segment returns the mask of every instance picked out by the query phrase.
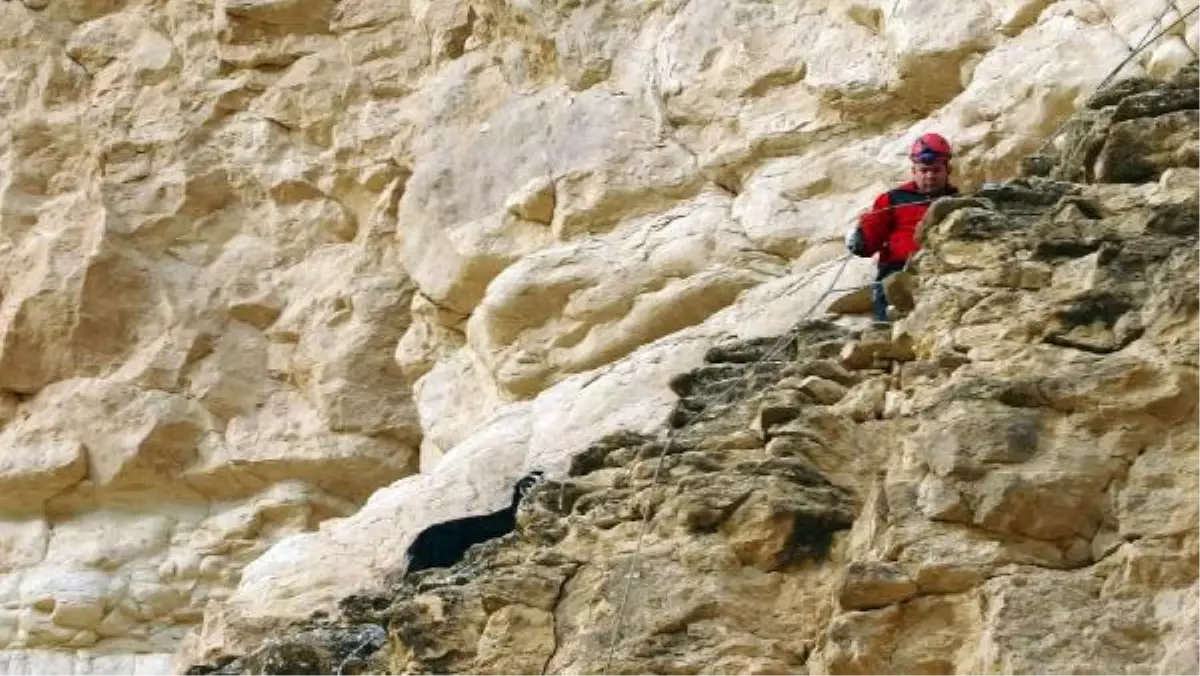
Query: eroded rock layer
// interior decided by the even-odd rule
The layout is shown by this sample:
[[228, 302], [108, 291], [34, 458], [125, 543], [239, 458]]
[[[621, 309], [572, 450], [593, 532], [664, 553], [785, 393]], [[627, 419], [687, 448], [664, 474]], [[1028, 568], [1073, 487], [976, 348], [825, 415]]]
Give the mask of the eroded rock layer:
[[521, 504], [516, 532], [474, 547], [459, 565], [407, 574], [398, 567], [379, 591], [346, 596], [335, 610], [271, 633], [244, 653], [215, 655], [191, 673], [1194, 673], [1197, 668], [1198, 479], [1198, 238], [1196, 69], [1190, 68], [1170, 82], [1104, 93], [1077, 122], [1076, 142], [1027, 162], [1051, 172], [1138, 179], [1083, 184], [1029, 175], [936, 203], [922, 227], [923, 250], [913, 264], [915, 308], [896, 324], [849, 329], [827, 320], [804, 320], [782, 335], [717, 343], [698, 366], [671, 379], [674, 409], [656, 433], [622, 431], [595, 442]]
[[[1190, 6], [1110, 0], [781, 0], [776, 2], [400, 0], [10, 0], [0, 3], [0, 673], [160, 673], [191, 629], [190, 655], [245, 654], [269, 631], [383, 579], [413, 534], [431, 522], [495, 507], [521, 472], [534, 465], [565, 473], [570, 457], [617, 430], [654, 436], [677, 401], [668, 381], [700, 364], [716, 342], [781, 335], [804, 313], [821, 314], [830, 288], [854, 288], [871, 274], [868, 262], [833, 263], [845, 225], [873, 194], [902, 176], [907, 142], [933, 128], [955, 141], [957, 178], [967, 189], [1011, 175], [1023, 157], [1057, 135], [1063, 142], [1039, 155], [1042, 172], [1062, 181], [1153, 181], [1163, 165], [1195, 166], [1186, 91], [1155, 99], [1155, 82], [1196, 57], [1198, 24]], [[1128, 54], [1145, 44], [1089, 119], [1058, 134], [1060, 124]], [[1056, 328], [1070, 344], [1120, 346], [1138, 331], [1127, 322], [1106, 332]]]

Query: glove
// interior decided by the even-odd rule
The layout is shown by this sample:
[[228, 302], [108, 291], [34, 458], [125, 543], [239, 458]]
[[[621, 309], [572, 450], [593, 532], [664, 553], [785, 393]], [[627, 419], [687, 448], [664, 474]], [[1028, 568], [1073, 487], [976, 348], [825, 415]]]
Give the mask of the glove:
[[863, 257], [866, 255], [866, 243], [860, 228], [855, 228], [845, 236], [845, 243], [848, 251], [856, 256]]

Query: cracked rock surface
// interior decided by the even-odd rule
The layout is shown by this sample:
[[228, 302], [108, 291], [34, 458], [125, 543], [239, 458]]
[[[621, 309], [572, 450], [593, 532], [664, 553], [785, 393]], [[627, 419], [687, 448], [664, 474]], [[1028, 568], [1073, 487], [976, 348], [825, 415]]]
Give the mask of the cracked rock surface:
[[[356, 673], [1188, 673], [1196, 671], [1197, 618], [1197, 350], [1197, 169], [1165, 163], [1150, 143], [1145, 154], [1125, 157], [1131, 165], [1156, 167], [1149, 183], [1073, 183], [1030, 175], [939, 203], [921, 228], [924, 248], [913, 268], [915, 308], [895, 325], [851, 329], [827, 320], [804, 320], [783, 334], [715, 344], [699, 365], [671, 379], [676, 404], [656, 433], [616, 432], [591, 445], [521, 504], [516, 532], [476, 547], [456, 566], [406, 575], [398, 568], [378, 591], [344, 597], [338, 609], [272, 634], [249, 651], [194, 665], [191, 673], [293, 673], [299, 668]], [[1154, 107], [1133, 122], [1156, 129]]]
[[[1117, 0], [661, 0], [8, 0], [0, 3], [0, 673], [163, 673], [178, 650], [194, 663], [249, 653], [273, 630], [335, 606], [348, 589], [376, 589], [414, 534], [433, 522], [495, 508], [520, 473], [537, 466], [564, 480], [571, 458], [618, 431], [660, 439], [664, 419], [687, 428], [700, 412], [696, 399], [680, 408], [670, 382], [694, 369], [737, 362], [703, 359], [712, 346], [774, 338], [829, 307], [828, 289], [857, 289], [873, 274], [869, 260], [839, 261], [845, 227], [875, 194], [906, 176], [905, 148], [918, 134], [937, 129], [955, 142], [955, 176], [968, 191], [1011, 175], [1026, 154], [1041, 149], [1030, 167], [1053, 181], [1153, 183], [1171, 166], [1194, 167], [1194, 76], [1174, 73], [1196, 57], [1198, 20], [1171, 7]], [[1171, 328], [1133, 321], [1142, 290], [1122, 286], [1036, 320], [1037, 339], [1063, 349], [1124, 354]], [[747, 435], [784, 420], [798, 404], [834, 407], [857, 424], [900, 412], [905, 402], [883, 377], [860, 382], [826, 369], [788, 374]], [[966, 358], [953, 350], [925, 360], [913, 338], [866, 334], [844, 343], [843, 367], [865, 374], [888, 360], [909, 359], [896, 377], [915, 386]], [[1045, 283], [1052, 267], [1094, 253], [1107, 266], [1113, 241], [1075, 255], [1067, 227], [1015, 273], [1025, 286]], [[1173, 25], [1125, 66], [1111, 89], [1090, 95], [1140, 38]], [[969, 517], [1005, 529], [1012, 519], [1003, 501]], [[345, 637], [357, 660], [384, 635], [366, 629]], [[741, 541], [736, 550], [766, 571], [770, 546]], [[1094, 515], [1033, 528], [1040, 535], [1088, 528]], [[855, 469], [828, 465], [826, 479], [846, 488]], [[1109, 218], [1081, 197], [1073, 207], [1089, 220]], [[877, 584], [902, 597], [909, 587], [880, 572]], [[1122, 271], [1159, 254], [1118, 254]], [[1059, 133], [1058, 126], [1082, 105], [1091, 116]], [[1187, 206], [1166, 221], [1186, 230]], [[511, 622], [536, 622], [513, 609]]]

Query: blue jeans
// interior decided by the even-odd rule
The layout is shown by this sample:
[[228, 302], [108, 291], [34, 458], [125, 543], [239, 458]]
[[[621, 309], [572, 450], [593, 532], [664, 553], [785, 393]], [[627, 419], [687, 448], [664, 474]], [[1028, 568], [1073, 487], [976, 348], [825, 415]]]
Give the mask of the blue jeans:
[[886, 278], [904, 269], [906, 263], [895, 263], [879, 264], [875, 281], [871, 286], [871, 295], [875, 321], [888, 321], [887, 309], [889, 304], [883, 283]]

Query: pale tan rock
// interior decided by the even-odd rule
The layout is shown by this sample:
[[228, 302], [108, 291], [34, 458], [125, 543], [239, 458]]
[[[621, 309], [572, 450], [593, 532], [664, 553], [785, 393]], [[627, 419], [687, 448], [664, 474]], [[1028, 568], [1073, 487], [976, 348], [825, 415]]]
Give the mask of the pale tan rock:
[[1160, 79], [1168, 79], [1176, 72], [1196, 58], [1194, 53], [1184, 38], [1177, 35], [1170, 35], [1162, 40], [1153, 50], [1151, 58], [1146, 67], [1147, 75]]
[[545, 388], [563, 373], [578, 372], [608, 363], [637, 346], [702, 321], [762, 278], [730, 263], [742, 257], [736, 247], [740, 239], [727, 220], [727, 201], [718, 195], [706, 195], [701, 200], [664, 217], [644, 221], [627, 233], [618, 232], [599, 240], [555, 248], [526, 257], [496, 278], [467, 326], [467, 340], [491, 371], [501, 387], [517, 397], [527, 397]]
[[[99, 489], [135, 486], [180, 471], [194, 460], [200, 440], [212, 427], [211, 419], [203, 408], [185, 398], [156, 391], [142, 391], [108, 381], [98, 379], [62, 383], [44, 389], [40, 396], [44, 425], [67, 423], [75, 439], [85, 444], [89, 452], [89, 480]], [[66, 421], [52, 417], [56, 408], [69, 412]]]
[[45, 552], [47, 561], [58, 564], [71, 563], [103, 570], [114, 570], [128, 563], [151, 559], [157, 554], [167, 549], [177, 520], [166, 514], [123, 514], [118, 511], [102, 509], [59, 522], [49, 536]]
[[[768, 336], [829, 307], [820, 290], [861, 287], [874, 263], [856, 259], [833, 281], [845, 228], [876, 193], [905, 175], [904, 150], [914, 134], [935, 128], [951, 137], [963, 187], [1009, 174], [1020, 155], [1038, 146], [1160, 16], [1158, 5], [1116, 2], [864, 2], [655, 5], [247, 0], [153, 6], [110, 0], [0, 2], [0, 505], [0, 557], [13, 584], [66, 564], [102, 569], [131, 616], [106, 605], [96, 629], [94, 606], [62, 604], [65, 627], [19, 600], [0, 625], [0, 672], [153, 672], [206, 603], [228, 596], [246, 564], [277, 539], [349, 513], [376, 488], [424, 467], [451, 466], [459, 447], [512, 436], [513, 458], [557, 468], [597, 436], [623, 428], [653, 432], [676, 400], [665, 384], [724, 334]], [[1112, 443], [1053, 436], [1074, 452], [1094, 444], [1129, 466], [1125, 474], [1087, 453], [1115, 481], [1100, 531], [1119, 537], [1175, 537], [1193, 527], [1182, 492], [1194, 448], [1179, 436], [1135, 458], [1136, 438]], [[1043, 336], [1053, 322], [1008, 305], [997, 320], [973, 316], [960, 333], [915, 331], [914, 354], [959, 365], [956, 336], [978, 361], [1003, 359]], [[961, 490], [973, 516], [1007, 532], [1026, 516], [1019, 479], [1038, 487], [1054, 468], [1040, 465]], [[1190, 352], [1191, 324], [1155, 318], [1178, 294], [1165, 292], [1146, 305], [1144, 322], [1077, 332], [1101, 347], [1139, 331], [1160, 350]], [[1046, 269], [1024, 261], [1009, 278], [1020, 289], [1086, 293], [1106, 281], [1100, 260], [1074, 261]], [[1166, 73], [1197, 47], [1195, 15], [1124, 68], [1121, 77]], [[1162, 384], [1127, 404], [1154, 418], [1187, 420], [1190, 379], [1137, 368]], [[1032, 520], [1029, 530], [1077, 550], [1098, 509], [1089, 497], [1063, 524]], [[885, 385], [879, 380], [829, 408], [878, 423]], [[787, 651], [741, 636], [755, 657], [714, 668], [786, 669]], [[1052, 392], [1056, 407], [1104, 406], [1114, 386]], [[338, 582], [300, 565], [280, 590]], [[958, 507], [929, 490], [918, 508], [956, 520]], [[1196, 180], [1171, 168], [1160, 183], [1191, 195]], [[367, 582], [381, 563], [347, 569], [346, 579]], [[1104, 209], [1146, 196], [1134, 192], [1099, 199]], [[337, 536], [350, 552], [366, 551], [347, 526]], [[993, 331], [1007, 312], [1029, 322]], [[494, 417], [515, 398], [521, 415]], [[1091, 550], [1116, 552], [1096, 534]]]
[[100, 654], [90, 651], [14, 650], [0, 652], [0, 668], [7, 674], [31, 675], [46, 673], [103, 674], [117, 673], [149, 676], [168, 672], [171, 657], [169, 653], [153, 653], [120, 655]]
[[508, 199], [505, 206], [508, 211], [526, 220], [550, 226], [554, 216], [555, 200], [555, 184], [549, 176], [532, 179]]
[[[1106, 630], [1120, 626], [1137, 636], [1139, 627], [1149, 635], [1158, 633], [1153, 629], [1157, 621], [1151, 604], [1094, 597], [1097, 583], [1077, 573], [1032, 572], [998, 578], [987, 583], [988, 612], [984, 619], [986, 638], [977, 655], [977, 668], [988, 670], [1021, 670], [1031, 665], [1031, 660], [1043, 660], [1055, 670], [1071, 667], [1086, 670], [1105, 670], [1105, 664], [1143, 665], [1149, 670], [1159, 651], [1154, 642], [1134, 639], [1127, 643], [1099, 642], [1084, 628], [1090, 626]], [[1039, 630], [1019, 633], [1003, 627], [1005, 617], [1018, 611], [1028, 617], [1027, 626]], [[1061, 632], [1062, 627], [1072, 627], [1069, 632]]]
[[538, 670], [553, 653], [555, 644], [553, 615], [544, 609], [509, 605], [490, 615], [480, 636], [477, 648], [480, 668], [491, 673], [505, 673], [528, 672]]
[[[280, 392], [270, 397], [254, 415], [233, 419], [227, 427], [223, 436], [209, 435], [198, 449], [196, 463], [187, 470], [186, 479], [189, 485], [211, 495], [233, 497], [260, 490], [273, 482], [300, 478], [338, 495], [361, 500], [385, 477], [398, 477], [411, 473], [416, 460], [414, 449], [399, 441], [352, 432], [340, 434], [330, 432], [322, 423], [317, 409], [297, 394]], [[306, 422], [299, 422], [291, 416], [295, 411], [305, 411]], [[237, 478], [242, 467], [254, 467], [254, 471]]]
[[932, 596], [917, 599], [910, 603], [867, 612], [847, 613], [839, 616], [831, 623], [828, 643], [814, 657], [813, 668], [825, 673], [865, 672], [874, 673], [889, 671], [909, 673], [954, 671], [962, 658], [970, 654], [967, 637], [972, 635], [980, 625], [979, 610], [972, 600], [958, 596]]
[[486, 372], [470, 349], [459, 349], [452, 354], [434, 363], [430, 371], [418, 380], [414, 387], [414, 396], [423, 428], [420, 450], [422, 466], [434, 464], [448, 451], [467, 438], [480, 422], [506, 403], [503, 394], [487, 376]]
[[53, 435], [34, 429], [27, 432], [11, 425], [0, 437], [3, 441], [0, 465], [0, 485], [4, 486], [4, 508], [16, 511], [38, 511], [45, 500], [83, 481], [87, 475], [87, 451], [80, 442], [54, 439]]
[[882, 415], [886, 396], [890, 387], [890, 377], [882, 376], [868, 379], [849, 389], [845, 395], [838, 403], [831, 407], [831, 411], [838, 415], [845, 415], [859, 422], [876, 419]]
[[829, 307], [829, 311], [838, 314], [868, 314], [872, 312], [873, 306], [871, 295], [871, 290], [868, 288], [864, 288], [849, 292], [841, 296]]
[[[847, 254], [842, 241], [845, 231], [852, 227], [856, 216], [867, 208], [874, 198], [874, 188], [890, 180], [889, 172], [872, 170], [874, 149], [865, 143], [852, 143], [832, 148], [820, 144], [799, 151], [799, 156], [766, 160], [742, 180], [741, 190], [733, 204], [732, 213], [758, 248], [793, 260], [803, 269]], [[868, 259], [855, 259], [850, 265], [874, 264]], [[817, 262], [824, 248], [829, 257]], [[843, 288], [849, 288], [851, 284], [839, 284]]]
[[402, 232], [401, 247], [406, 267], [423, 294], [433, 302], [462, 315], [468, 315], [479, 302], [492, 279], [524, 254], [533, 252], [551, 241], [546, 227], [510, 216], [496, 215], [465, 223], [457, 230], [437, 229], [429, 232], [416, 228]]
[[222, 59], [248, 66], [273, 63], [289, 63], [304, 55], [318, 50], [327, 43], [319, 38], [328, 29], [332, 4], [323, 0], [305, 1], [281, 0], [230, 0], [217, 5], [216, 15], [224, 42], [221, 52]]
[[415, 383], [438, 363], [449, 359], [454, 349], [460, 348], [464, 342], [463, 330], [466, 317], [438, 306], [421, 294], [413, 294], [412, 304], [409, 311], [412, 322], [396, 346], [394, 358], [406, 379]]
[[95, 626], [103, 618], [105, 605], [109, 600], [111, 576], [102, 572], [85, 568], [64, 567], [41, 568], [36, 571], [28, 572], [22, 578], [20, 590], [22, 602], [29, 608], [40, 610], [51, 614], [49, 618], [54, 624], [79, 629], [86, 629]]
[[[1106, 29], [1113, 17], [1128, 16], [1129, 9], [1113, 7], [1110, 15], [1079, 3], [1057, 4], [1038, 15], [1035, 23], [1014, 38], [997, 44], [974, 66], [965, 90], [910, 133], [907, 140], [932, 127], [955, 141], [958, 147], [971, 147], [975, 153], [954, 163], [960, 183], [970, 185], [1012, 174], [1021, 156], [1037, 149], [1042, 137], [1027, 130], [1043, 130], [1049, 134], [1128, 52], [1128, 42]], [[1085, 53], [1090, 54], [1088, 67], [1073, 66], [1071, 55]], [[1132, 64], [1123, 69], [1123, 76], [1138, 75], [1140, 67]], [[987, 138], [988, 129], [1000, 131], [994, 138]], [[892, 147], [898, 156], [903, 150], [898, 142]]]
[[1174, 632], [1167, 640], [1165, 654], [1156, 669], [1156, 673], [1189, 673], [1197, 669], [1200, 659], [1195, 641], [1195, 633], [1193, 629], [1197, 620], [1197, 592], [1194, 587], [1185, 592], [1182, 602], [1176, 602], [1176, 610], [1173, 618]]
[[[459, 517], [475, 510], [491, 510], [510, 498], [509, 487], [522, 467], [529, 434], [527, 404], [499, 413], [495, 424], [457, 447], [451, 455], [444, 457], [435, 474], [401, 479], [394, 491], [378, 493], [351, 519], [330, 523], [324, 530], [293, 538], [253, 562], [244, 572], [237, 594], [224, 605], [236, 611], [206, 615], [203, 627], [189, 641], [188, 654], [202, 655], [211, 650], [227, 650], [230, 645], [248, 644], [287, 617], [306, 616], [316, 605], [336, 599], [344, 585], [366, 588], [375, 584], [380, 577], [402, 562], [407, 544], [426, 523]], [[404, 539], [389, 543], [356, 541], [353, 534], [365, 523], [392, 524], [414, 520], [413, 528], [388, 528]], [[463, 482], [475, 486], [471, 499], [464, 499], [462, 491], [447, 492], [444, 486]], [[285, 607], [272, 600], [281, 587], [293, 590]]]
[[839, 603], [845, 610], [867, 610], [903, 602], [917, 595], [918, 588], [898, 566], [875, 562], [850, 563], [846, 569], [838, 594]]
[[1013, 532], [1039, 539], [1054, 540], [1077, 535], [1087, 536], [1094, 532], [1097, 524], [1104, 485], [1102, 477], [1074, 476], [1067, 474], [1030, 474], [992, 471], [979, 489], [979, 501], [973, 516], [974, 522], [986, 528], [1006, 532]]
[[1139, 455], [1131, 465], [1124, 485], [1118, 494], [1117, 510], [1121, 533], [1127, 537], [1137, 534], [1143, 536], [1163, 536], [1191, 532], [1197, 528], [1197, 515], [1187, 507], [1186, 489], [1197, 473], [1190, 460], [1196, 452], [1195, 440], [1176, 433], [1164, 442], [1157, 453]]
[[769, 436], [772, 428], [795, 419], [800, 413], [804, 405], [808, 402], [798, 389], [782, 388], [765, 395], [756, 418], [755, 432], [765, 438]]
[[94, 75], [111, 62], [125, 58], [130, 52], [143, 26], [130, 14], [118, 13], [86, 23], [73, 33], [68, 41], [67, 52], [70, 57], [88, 70], [90, 75]]
[[0, 644], [9, 645], [18, 634], [19, 626], [19, 614], [10, 610], [6, 610], [0, 613]]
[[952, 481], [931, 473], [922, 480], [919, 490], [918, 502], [921, 510], [927, 517], [934, 520], [964, 522], [968, 520], [970, 516], [968, 507], [961, 493]]
[[816, 376], [807, 376], [799, 384], [799, 389], [813, 397], [819, 403], [828, 405], [837, 403], [848, 393], [848, 388], [839, 383]]
[[[287, 618], [306, 615], [315, 604], [330, 603], [344, 585], [369, 587], [401, 560], [407, 540], [381, 546], [377, 539], [357, 540], [354, 535], [368, 523], [393, 523], [396, 519], [443, 520], [465, 512], [457, 510], [482, 510], [507, 499], [507, 485], [495, 468], [506, 465], [510, 482], [523, 465], [561, 472], [570, 461], [565, 449], [581, 449], [606, 434], [620, 430], [655, 429], [666, 416], [676, 397], [667, 388], [669, 376], [699, 362], [709, 342], [704, 336], [715, 329], [696, 327], [692, 332], [640, 349], [637, 360], [625, 360], [604, 369], [600, 377], [584, 373], [565, 379], [530, 402], [508, 405], [442, 457], [435, 472], [420, 479], [448, 483], [488, 481], [473, 500], [450, 506], [421, 496], [441, 495], [434, 486], [418, 489], [418, 479], [402, 480], [394, 490], [378, 493], [363, 511], [331, 530], [290, 540], [288, 544], [261, 557], [246, 570], [237, 592], [226, 604], [238, 610], [209, 615], [184, 649], [188, 655], [204, 655], [236, 645], [247, 645]], [[717, 317], [722, 324], [749, 334], [787, 329], [797, 316], [830, 299], [821, 300], [820, 292], [785, 279], [757, 288]], [[831, 265], [801, 277], [816, 280], [822, 289], [837, 271]], [[288, 603], [280, 604], [275, 596], [283, 587], [291, 590]], [[394, 530], [411, 539], [419, 528]], [[486, 473], [473, 469], [481, 462], [489, 467]]]
[[122, 612], [120, 608], [116, 608], [109, 611], [101, 621], [96, 624], [94, 628], [98, 635], [102, 637], [121, 637], [126, 635], [136, 628], [139, 624], [137, 620]]
[[[616, 97], [594, 88], [576, 98], [550, 89], [545, 95], [499, 107], [475, 135], [437, 138], [438, 152], [413, 173], [399, 217], [412, 225], [399, 233], [405, 266], [422, 290], [433, 301], [464, 313], [471, 311], [489, 280], [520, 256], [550, 243], [545, 225], [502, 217], [504, 202], [534, 179], [552, 171], [556, 176], [554, 221], [551, 230], [559, 240], [598, 230], [628, 214], [630, 206], [638, 205], [638, 212], [669, 203], [672, 192], [681, 197], [689, 180], [690, 155], [675, 147], [656, 147], [653, 130], [630, 97]], [[513, 139], [524, 139], [530, 150], [514, 153], [508, 148]], [[645, 139], [634, 146], [627, 142], [635, 137]], [[609, 140], [619, 136], [627, 141], [616, 144]], [[628, 166], [628, 171], [612, 172], [617, 166]]]
[[[205, 408], [220, 419], [228, 420], [236, 416], [250, 414], [263, 404], [273, 387], [267, 377], [270, 364], [269, 351], [271, 347], [262, 333], [248, 326], [233, 324], [211, 346], [211, 352], [193, 364], [186, 377], [188, 395], [203, 404]], [[285, 371], [290, 372], [290, 365]]]
[[6, 520], [0, 526], [0, 571], [8, 573], [21, 569], [31, 567], [42, 561], [45, 555], [49, 536], [49, 528], [42, 518], [29, 518], [22, 520]]
[[[61, 235], [59, 246], [31, 245], [28, 263], [41, 256], [49, 257], [48, 264], [35, 266], [6, 294], [0, 307], [0, 386], [20, 392], [35, 392], [48, 383], [74, 375], [94, 375], [131, 355], [134, 345], [125, 336], [140, 326], [149, 333], [161, 328], [163, 319], [153, 312], [153, 296], [158, 285], [147, 267], [131, 255], [108, 249], [95, 254], [84, 254], [75, 248], [81, 243], [82, 233], [68, 230]], [[77, 326], [51, 321], [43, 327], [41, 318], [61, 317], [70, 305], [82, 309], [83, 318]], [[61, 270], [82, 265], [81, 273], [60, 279]], [[113, 288], [122, 289], [122, 302], [114, 305]]]
[[[958, 70], [968, 53], [987, 50], [994, 45], [996, 20], [991, 3], [971, 2], [950, 11], [937, 3], [912, 3], [895, 7], [883, 27], [901, 79], [923, 79], [914, 76], [926, 69], [938, 68], [951, 72]], [[916, 90], [907, 96], [921, 102], [943, 100], [959, 92], [962, 83], [952, 78], [945, 78], [939, 83], [925, 83], [908, 85]]]

